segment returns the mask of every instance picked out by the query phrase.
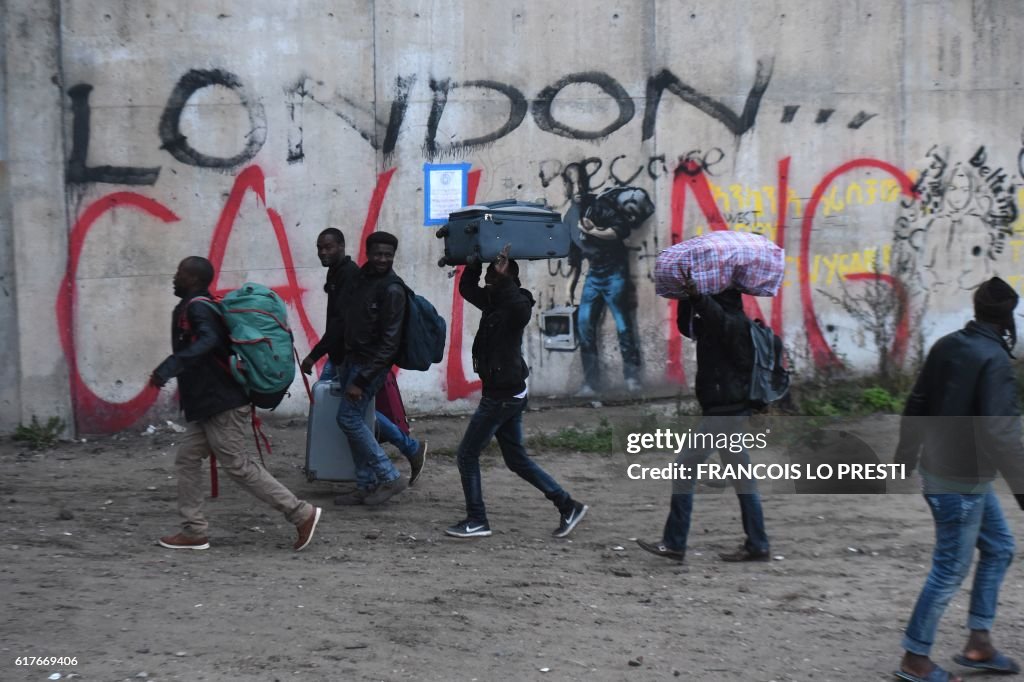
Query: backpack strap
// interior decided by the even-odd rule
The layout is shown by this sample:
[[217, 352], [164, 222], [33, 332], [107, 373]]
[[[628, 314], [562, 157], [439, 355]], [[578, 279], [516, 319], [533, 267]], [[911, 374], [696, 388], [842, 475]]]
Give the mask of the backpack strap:
[[[224, 322], [223, 313], [219, 306], [219, 302], [214, 298], [203, 296], [196, 296], [189, 300], [181, 313], [179, 324], [184, 331], [191, 333], [191, 325], [188, 320], [187, 313], [188, 307], [194, 302], [204, 303], [216, 313], [223, 324]], [[224, 370], [229, 376], [233, 376], [229, 365], [223, 358], [214, 353], [213, 356], [214, 362]], [[229, 341], [231, 341], [230, 334], [227, 334]], [[192, 335], [193, 340], [196, 338]]]

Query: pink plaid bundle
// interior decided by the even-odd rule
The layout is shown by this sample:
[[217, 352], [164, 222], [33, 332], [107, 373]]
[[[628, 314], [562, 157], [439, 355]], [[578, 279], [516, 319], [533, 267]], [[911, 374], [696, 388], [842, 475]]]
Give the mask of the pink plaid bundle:
[[754, 296], [775, 296], [782, 283], [785, 270], [785, 251], [763, 236], [747, 232], [721, 230], [713, 232], [675, 244], [657, 255], [654, 275], [656, 295], [674, 299], [685, 298], [683, 291], [684, 274], [689, 270], [701, 294], [717, 294], [731, 287]]

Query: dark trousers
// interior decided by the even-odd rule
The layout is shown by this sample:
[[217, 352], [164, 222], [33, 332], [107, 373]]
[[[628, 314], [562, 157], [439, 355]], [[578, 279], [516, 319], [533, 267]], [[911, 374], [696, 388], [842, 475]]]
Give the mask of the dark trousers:
[[[665, 524], [662, 541], [666, 547], [685, 552], [692, 513], [695, 479], [674, 481], [669, 514]], [[762, 508], [756, 482], [752, 479], [744, 479], [734, 482], [741, 511], [742, 523], [746, 537], [745, 547], [752, 552], [760, 554], [769, 551], [769, 542], [765, 528]], [[704, 416], [696, 430], [698, 433], [729, 434], [746, 432], [749, 421], [749, 410], [735, 414], [727, 415]], [[707, 460], [716, 448], [689, 448], [676, 460], [695, 476], [697, 465]], [[726, 450], [718, 450], [723, 464], [748, 464], [750, 460], [748, 451], [744, 447], [739, 453]]]
[[570, 513], [573, 505], [570, 495], [549, 475], [529, 458], [523, 445], [522, 416], [528, 402], [526, 398], [512, 398], [501, 400], [483, 397], [467, 428], [458, 449], [457, 462], [466, 503], [467, 518], [473, 522], [486, 523], [487, 519], [483, 498], [479, 460], [481, 452], [493, 436], [497, 438], [506, 465], [512, 471], [538, 489], [564, 514]]

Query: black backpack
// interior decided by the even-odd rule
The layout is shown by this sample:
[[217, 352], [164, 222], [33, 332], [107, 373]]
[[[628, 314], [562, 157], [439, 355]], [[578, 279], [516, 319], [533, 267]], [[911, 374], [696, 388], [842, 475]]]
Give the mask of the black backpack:
[[586, 209], [584, 217], [589, 219], [598, 227], [611, 227], [615, 225], [628, 226], [630, 230], [635, 229], [654, 213], [655, 207], [648, 194], [643, 188], [624, 186], [606, 189], [597, 195]]
[[427, 299], [414, 293], [409, 287], [403, 284], [407, 294], [407, 302], [401, 342], [394, 364], [403, 369], [421, 371], [427, 371], [432, 364], [440, 363], [443, 358], [447, 332], [446, 322]]
[[754, 360], [748, 401], [752, 408], [762, 409], [784, 397], [787, 393], [790, 385], [790, 374], [784, 365], [784, 352], [782, 342], [762, 320], [750, 320], [750, 330], [754, 353]]

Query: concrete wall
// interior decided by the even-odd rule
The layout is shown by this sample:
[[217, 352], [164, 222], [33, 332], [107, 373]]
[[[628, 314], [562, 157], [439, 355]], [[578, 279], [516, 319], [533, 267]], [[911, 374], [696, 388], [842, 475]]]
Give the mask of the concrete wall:
[[[172, 272], [184, 255], [206, 254], [219, 266], [221, 289], [252, 279], [273, 285], [289, 301], [300, 354], [314, 342], [323, 324], [323, 274], [312, 248], [318, 231], [331, 224], [344, 229], [352, 252], [374, 226], [400, 235], [397, 270], [451, 319], [452, 341], [446, 361], [425, 373], [402, 373], [405, 400], [414, 410], [466, 410], [475, 396], [469, 349], [478, 317], [455, 297], [455, 272], [435, 266], [443, 248], [424, 221], [424, 163], [468, 162], [477, 200], [542, 197], [562, 211], [583, 176], [594, 190], [623, 183], [644, 187], [656, 202], [656, 214], [630, 237], [630, 280], [639, 302], [623, 324], [640, 338], [644, 384], [657, 391], [692, 381], [692, 349], [678, 340], [669, 303], [653, 295], [652, 270], [656, 252], [674, 241], [720, 227], [761, 232], [785, 245], [790, 265], [781, 297], [751, 301], [784, 337], [802, 371], [837, 368], [872, 372], [884, 347], [893, 367], [908, 362], [918, 348], [967, 319], [971, 287], [996, 272], [1021, 288], [1019, 205], [1022, 91], [1017, 39], [1024, 29], [1024, 8], [1013, 0], [934, 0], [606, 2], [602, 0], [479, 2], [356, 0], [178, 2], [162, 0], [33, 3], [9, 0], [6, 21], [4, 186], [0, 220], [13, 239], [15, 308], [0, 301], [0, 321], [16, 319], [18, 392], [1, 394], [0, 429], [31, 414], [74, 413], [80, 431], [108, 431], [143, 423], [171, 410], [171, 391], [156, 395], [143, 388], [149, 372], [167, 352]], [[535, 322], [525, 341], [536, 395], [571, 395], [581, 384], [580, 352], [548, 352]], [[524, 283], [536, 293], [540, 310], [567, 302], [568, 263], [524, 263]], [[599, 333], [605, 393], [618, 393], [624, 379], [615, 326], [608, 314]], [[305, 412], [299, 384], [282, 411]], [[0, 239], [0, 275], [10, 273]]]
[[[3, 243], [10, 247], [8, 265], [0, 256], [0, 268], [14, 267], [4, 273], [3, 291], [2, 318], [5, 361], [0, 373], [4, 406], [0, 424], [6, 431], [36, 415], [44, 422], [53, 415], [71, 422], [72, 404], [68, 387], [68, 360], [60, 345], [55, 307], [62, 275], [68, 260], [68, 216], [65, 198], [62, 73], [59, 24], [60, 3], [11, 0], [5, 3], [3, 101], [4, 174], [1, 180], [0, 223], [4, 229]], [[7, 386], [15, 387], [12, 397]]]

